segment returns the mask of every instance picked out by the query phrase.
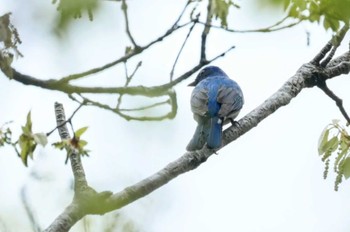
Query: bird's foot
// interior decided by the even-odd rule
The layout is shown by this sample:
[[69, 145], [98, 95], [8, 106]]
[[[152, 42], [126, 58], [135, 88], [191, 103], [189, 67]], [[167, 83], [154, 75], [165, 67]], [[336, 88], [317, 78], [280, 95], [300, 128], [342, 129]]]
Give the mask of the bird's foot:
[[231, 118], [229, 119], [232, 125], [233, 126], [237, 126], [235, 127], [239, 126], [239, 125], [238, 121], [235, 121], [235, 120]]

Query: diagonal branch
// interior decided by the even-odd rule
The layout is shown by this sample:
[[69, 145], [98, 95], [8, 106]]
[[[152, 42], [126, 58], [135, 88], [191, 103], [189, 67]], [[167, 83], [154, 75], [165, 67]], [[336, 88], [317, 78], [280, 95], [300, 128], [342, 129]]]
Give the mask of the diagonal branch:
[[136, 49], [140, 47], [136, 44], [136, 43], [132, 35], [131, 34], [129, 26], [129, 21], [127, 9], [128, 7], [126, 3], [126, 0], [122, 0], [122, 9], [124, 16], [125, 22], [126, 32], [130, 40], [135, 48]]
[[[65, 210], [53, 223], [46, 231], [67, 231], [78, 221], [85, 215], [90, 214], [103, 214], [118, 209], [135, 201], [147, 195], [180, 175], [197, 168], [209, 158], [215, 151], [209, 149], [205, 146], [203, 149], [191, 152], [187, 152], [176, 160], [170, 163], [163, 169], [133, 185], [128, 187], [121, 191], [112, 195], [109, 192], [97, 194], [98, 197], [92, 198], [86, 198], [89, 200], [80, 202], [74, 201]], [[231, 126], [223, 132], [223, 146], [219, 149], [229, 144], [255, 127], [266, 118], [282, 107], [287, 105], [294, 98], [305, 88], [312, 87], [317, 85], [310, 86], [310, 83], [317, 83], [313, 80], [315, 77], [315, 73], [323, 73], [325, 69], [311, 62], [301, 66], [294, 76], [293, 76], [282, 85], [280, 89], [267, 99], [259, 106], [243, 117], [235, 124]], [[350, 62], [350, 57], [346, 54], [335, 59]], [[61, 220], [64, 221], [64, 230], [59, 230], [49, 229], [60, 225]]]
[[[103, 204], [101, 204], [101, 213], [105, 213], [122, 207], [135, 201], [140, 198], [145, 196], [160, 187], [164, 185], [178, 176], [196, 168], [206, 161], [214, 152], [214, 150], [209, 149], [205, 146], [200, 150], [186, 153], [176, 160], [170, 163], [164, 168], [147, 178], [133, 185], [126, 188], [122, 191], [114, 194]], [[300, 68], [298, 72], [292, 77], [274, 94], [254, 110], [239, 120], [237, 124], [226, 129], [224, 133], [223, 147], [232, 142], [256, 126], [262, 121], [281, 107], [286, 105], [295, 97], [299, 94], [302, 89], [306, 87], [305, 80], [312, 77], [315, 67], [309, 64], [306, 64]]]
[[170, 73], [170, 81], [173, 81], [173, 78], [175, 67], [180, 56], [186, 43], [187, 43], [188, 39], [190, 36], [194, 28], [198, 21], [199, 15], [200, 14], [198, 14], [195, 21], [194, 21], [192, 26], [191, 26], [187, 35], [178, 53], [173, 65], [172, 69]]
[[350, 125], [350, 119], [348, 115], [343, 106], [343, 100], [341, 99], [329, 89], [325, 81], [321, 82], [319, 82], [318, 87], [328, 96], [333, 100], [334, 100], [339, 109], [346, 120], [348, 125]]

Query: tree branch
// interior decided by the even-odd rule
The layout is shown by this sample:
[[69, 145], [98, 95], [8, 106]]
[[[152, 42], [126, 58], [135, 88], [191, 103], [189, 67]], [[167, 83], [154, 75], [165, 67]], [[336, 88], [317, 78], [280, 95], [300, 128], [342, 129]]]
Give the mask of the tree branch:
[[[73, 201], [46, 231], [67, 231], [79, 220], [85, 215], [90, 214], [103, 214], [118, 209], [135, 201], [147, 195], [180, 175], [197, 168], [211, 156], [215, 151], [204, 146], [201, 150], [186, 153], [176, 160], [170, 163], [164, 168], [147, 178], [112, 195], [108, 192], [97, 193], [92, 188], [88, 187], [83, 171], [74, 171], [79, 169], [79, 164], [80, 160], [71, 160], [72, 163], [76, 162], [77, 166], [72, 164], [73, 173], [76, 179], [82, 179], [79, 184], [87, 187], [85, 191], [81, 191], [81, 197], [74, 197]], [[279, 90], [266, 100], [259, 106], [242, 118], [235, 124], [226, 129], [223, 133], [223, 144], [221, 148], [229, 144], [255, 127], [266, 118], [283, 106], [287, 105], [294, 98], [305, 88], [313, 87], [318, 84], [317, 78], [335, 67], [343, 64], [346, 62], [350, 63], [350, 57], [348, 52], [341, 56], [330, 61], [326, 67], [322, 67], [318, 64], [330, 50], [326, 45], [327, 49], [322, 50], [313, 61], [303, 65], [289, 80], [285, 82]], [[57, 121], [58, 125], [65, 121], [62, 105], [55, 103]], [[66, 129], [62, 128], [60, 134], [62, 138], [67, 138], [68, 134]], [[319, 54], [324, 54], [321, 58]], [[319, 62], [315, 64], [315, 59]], [[346, 73], [346, 70], [341, 73]]]
[[[79, 155], [77, 152], [73, 151], [69, 156], [73, 173], [74, 177], [74, 186], [75, 192], [79, 194], [79, 193], [84, 191], [88, 186], [83, 166]], [[58, 129], [59, 134], [62, 140], [69, 140], [71, 137], [68, 130], [66, 122], [66, 118], [63, 106], [62, 104], [56, 102], [55, 105], [55, 112]]]
[[247, 29], [243, 30], [228, 28], [220, 26], [209, 24], [207, 22], [203, 22], [199, 21], [198, 23], [206, 26], [209, 26], [216, 29], [220, 29], [228, 32], [235, 33], [262, 33], [273, 32], [282, 30], [293, 27], [301, 23], [304, 20], [299, 20], [295, 22], [291, 23], [281, 26], [280, 25], [285, 22], [288, 18], [288, 16], [287, 16], [282, 19], [274, 24], [270, 26], [261, 28], [253, 29]]
[[131, 34], [129, 26], [129, 22], [127, 10], [128, 7], [126, 3], [126, 0], [122, 0], [122, 10], [124, 15], [126, 31], [127, 34], [135, 49], [138, 49], [139, 47], [136, 43], [132, 35]]
[[[175, 161], [170, 163], [166, 167], [149, 177], [135, 184], [124, 189], [123, 191], [113, 194], [105, 203], [101, 204], [101, 213], [105, 213], [114, 210], [118, 209], [137, 200], [138, 199], [147, 195], [158, 188], [164, 185], [179, 175], [183, 174], [196, 168], [208, 159], [215, 151], [204, 146], [201, 150], [191, 152], [187, 152]], [[238, 121], [237, 125], [230, 127], [224, 131], [223, 147], [227, 145], [241, 136], [259, 124], [264, 119], [281, 107], [287, 105], [293, 98], [297, 96], [302, 89], [306, 87], [305, 81], [313, 76], [313, 74], [316, 68], [312, 64], [304, 64], [292, 78], [291, 78], [274, 94], [258, 107]]]
[[[101, 214], [115, 210], [133, 202], [140, 198], [145, 196], [178, 176], [194, 169], [207, 160], [214, 152], [205, 146], [203, 149], [191, 152], [187, 152], [179, 158], [161, 170], [147, 178], [133, 185], [126, 188], [122, 191], [114, 194], [105, 202], [100, 204], [99, 214]], [[300, 68], [295, 75], [290, 78], [279, 90], [266, 100], [262, 104], [242, 118], [234, 125], [224, 131], [223, 142], [223, 147], [229, 144], [244, 134], [258, 125], [262, 121], [281, 107], [286, 105], [301, 92], [304, 88], [311, 87], [309, 84], [311, 79], [313, 79], [316, 72], [323, 71], [319, 67], [307, 62]]]
[[203, 30], [201, 36], [201, 47], [200, 62], [206, 62], [206, 43], [207, 37], [209, 33], [211, 26], [210, 27], [212, 16], [212, 0], [209, 0], [208, 2], [207, 11], [206, 22]]

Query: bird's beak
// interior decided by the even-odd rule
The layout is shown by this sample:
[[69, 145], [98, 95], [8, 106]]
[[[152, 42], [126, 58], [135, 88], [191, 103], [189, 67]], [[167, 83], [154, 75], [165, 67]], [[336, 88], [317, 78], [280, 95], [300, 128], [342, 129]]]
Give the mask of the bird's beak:
[[193, 82], [187, 85], [191, 87], [196, 86], [195, 80], [194, 82]]

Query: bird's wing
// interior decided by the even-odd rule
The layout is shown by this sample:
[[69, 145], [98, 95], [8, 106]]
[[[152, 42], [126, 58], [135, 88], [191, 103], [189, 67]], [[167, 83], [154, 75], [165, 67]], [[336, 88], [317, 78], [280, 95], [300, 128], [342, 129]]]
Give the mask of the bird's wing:
[[237, 116], [236, 112], [238, 113], [241, 108], [242, 108], [244, 101], [242, 92], [239, 87], [234, 86], [232, 87], [222, 86], [221, 88], [220, 86], [218, 93], [217, 100], [221, 105], [221, 107], [218, 113], [219, 117], [230, 117]]
[[207, 114], [208, 110], [208, 90], [205, 88], [195, 88], [192, 93], [191, 100], [191, 109], [193, 113], [198, 115], [203, 116]]

